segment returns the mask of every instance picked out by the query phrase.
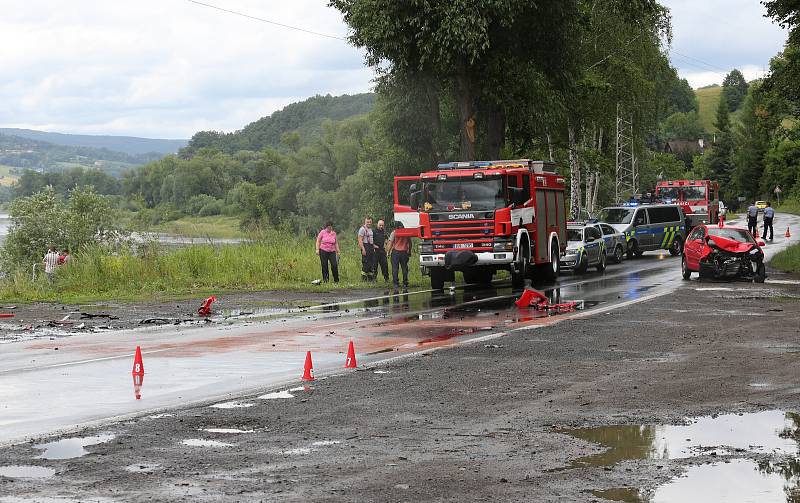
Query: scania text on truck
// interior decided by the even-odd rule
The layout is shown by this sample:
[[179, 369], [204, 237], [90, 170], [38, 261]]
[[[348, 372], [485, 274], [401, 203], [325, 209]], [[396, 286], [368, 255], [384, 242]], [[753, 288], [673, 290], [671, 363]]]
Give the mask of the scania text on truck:
[[565, 181], [563, 176], [556, 174], [553, 162], [521, 160], [455, 162], [440, 164], [437, 169], [414, 176], [396, 177], [394, 184], [394, 219], [402, 225], [401, 234], [420, 238], [420, 265], [423, 273], [430, 276], [432, 289], [442, 289], [446, 281], [455, 281], [455, 271], [462, 271], [466, 283], [489, 284], [497, 270], [510, 270], [514, 287], [524, 286], [525, 278], [552, 282], [558, 275], [560, 257], [566, 248], [566, 232]]

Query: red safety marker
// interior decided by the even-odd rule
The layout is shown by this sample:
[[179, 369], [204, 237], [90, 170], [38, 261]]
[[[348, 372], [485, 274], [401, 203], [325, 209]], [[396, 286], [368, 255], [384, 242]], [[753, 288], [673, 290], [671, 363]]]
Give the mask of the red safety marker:
[[790, 231], [788, 225], [787, 228], [785, 235], [785, 238], [791, 238], [791, 236]]
[[144, 369], [142, 355], [141, 350], [139, 346], [137, 346], [135, 351], [134, 362], [132, 372], [133, 375], [138, 376], [143, 376], [145, 372]]
[[211, 311], [211, 307], [212, 303], [216, 301], [216, 297], [212, 295], [209, 298], [205, 299], [203, 303], [199, 309], [198, 307], [198, 315], [205, 317], [210, 315]]
[[354, 345], [352, 341], [350, 341], [348, 347], [347, 355], [346, 359], [345, 368], [357, 368], [356, 355], [355, 357]]
[[134, 374], [133, 379], [135, 399], [140, 401], [141, 397], [141, 388], [143, 384], [143, 380], [144, 374]]
[[312, 361], [311, 352], [307, 350], [304, 367], [304, 372], [301, 380], [306, 381], [311, 381], [315, 380], [313, 373], [313, 365]]
[[16, 315], [15, 314], [11, 313], [0, 313], [0, 318], [12, 318]]
[[537, 291], [530, 289], [525, 289], [523, 293], [519, 299], [515, 303], [518, 307], [523, 308], [528, 307], [532, 304], [538, 304], [542, 302], [546, 302], [547, 300], [546, 296]]

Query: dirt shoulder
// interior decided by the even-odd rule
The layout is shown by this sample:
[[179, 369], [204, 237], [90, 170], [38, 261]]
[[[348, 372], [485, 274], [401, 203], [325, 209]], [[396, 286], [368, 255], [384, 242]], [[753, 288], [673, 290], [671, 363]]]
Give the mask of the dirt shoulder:
[[[797, 408], [800, 340], [800, 288], [796, 285], [711, 284], [691, 281], [672, 294], [607, 313], [477, 343], [436, 351], [371, 369], [350, 372], [314, 383], [310, 391], [292, 390], [293, 398], [265, 400], [254, 396], [241, 400], [250, 407], [221, 409], [206, 406], [179, 410], [168, 416], [145, 417], [84, 432], [116, 434], [115, 440], [86, 448], [92, 453], [81, 458], [49, 461], [34, 458], [41, 453], [30, 442], [0, 450], [0, 465], [36, 465], [55, 468], [56, 476], [40, 480], [0, 478], [0, 495], [112, 500], [233, 501], [275, 500], [288, 501], [598, 501], [589, 490], [631, 486], [648, 490], [683, 472], [689, 463], [710, 462], [709, 456], [682, 460], [632, 460], [605, 467], [564, 469], [573, 459], [601, 451], [600, 447], [553, 431], [555, 427], [593, 425], [674, 423], [687, 416]], [[232, 444], [200, 448], [182, 443], [193, 438]], [[216, 428], [252, 431], [245, 434], [202, 431]]]

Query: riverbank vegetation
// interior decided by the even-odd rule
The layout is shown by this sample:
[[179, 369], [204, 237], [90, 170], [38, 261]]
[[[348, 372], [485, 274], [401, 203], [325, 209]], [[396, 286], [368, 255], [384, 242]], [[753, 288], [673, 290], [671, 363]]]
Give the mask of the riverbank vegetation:
[[[155, 242], [120, 249], [112, 253], [104, 247], [88, 247], [76, 255], [71, 262], [57, 270], [53, 286], [41, 274], [33, 281], [30, 270], [18, 270], [0, 283], [0, 300], [86, 302], [106, 299], [145, 300], [188, 297], [234, 291], [299, 290], [306, 291], [374, 287], [387, 288], [382, 278], [375, 283], [366, 283], [361, 280], [361, 261], [355, 240], [341, 240], [340, 282], [316, 285], [311, 282], [321, 278], [320, 261], [315, 252], [313, 239], [282, 231], [269, 231], [251, 236], [252, 241], [237, 245], [197, 245], [170, 249]], [[417, 258], [412, 255], [409, 267], [411, 287], [417, 287], [425, 284], [419, 270]]]

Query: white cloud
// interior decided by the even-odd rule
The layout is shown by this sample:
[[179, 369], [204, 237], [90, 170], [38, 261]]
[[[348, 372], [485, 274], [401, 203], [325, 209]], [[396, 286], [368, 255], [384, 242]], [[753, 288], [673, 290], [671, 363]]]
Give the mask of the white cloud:
[[670, 59], [681, 75], [694, 87], [721, 83], [727, 73], [734, 68], [740, 69], [748, 80], [761, 77], [768, 68], [770, 59], [782, 49], [787, 36], [786, 32], [764, 17], [765, 9], [757, 0], [660, 0], [671, 11], [673, 27], [673, 41]]
[[[21, 4], [13, 0], [0, 0], [0, 46], [6, 48], [0, 52], [0, 126], [96, 134], [127, 134], [164, 137], [187, 137], [200, 129], [235, 130], [290, 103], [314, 94], [366, 92], [371, 88], [372, 71], [363, 66], [363, 53], [342, 41], [307, 34], [214, 10], [183, 0], [142, 0], [134, 2], [35, 0]], [[296, 0], [292, 2], [260, 2], [256, 0], [207, 0], [214, 5], [332, 35], [345, 36], [347, 29], [337, 11], [327, 7], [325, 0]]]

